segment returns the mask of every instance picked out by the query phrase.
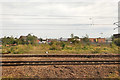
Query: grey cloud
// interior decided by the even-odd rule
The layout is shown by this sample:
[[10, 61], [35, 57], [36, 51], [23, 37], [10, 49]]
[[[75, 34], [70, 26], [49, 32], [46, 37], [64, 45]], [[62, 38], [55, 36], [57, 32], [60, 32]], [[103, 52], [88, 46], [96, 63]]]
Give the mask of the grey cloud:
[[[17, 2], [9, 3], [11, 2], [3, 3], [2, 2], [3, 7], [2, 5], [3, 10], [1, 14], [3, 18], [2, 22], [5, 30], [4, 31], [4, 35], [8, 35], [10, 34], [17, 33], [20, 35], [21, 33], [19, 29], [24, 30], [24, 29], [28, 29], [29, 30], [23, 31], [25, 34], [30, 33], [28, 25], [29, 25], [31, 25], [30, 29], [33, 29], [35, 34], [39, 35], [40, 32], [38, 30], [42, 29], [41, 28], [39, 29], [35, 28], [35, 25], [40, 24], [44, 24], [44, 26], [39, 25], [38, 27], [43, 27], [43, 32], [45, 32], [46, 31], [46, 34], [50, 32], [47, 31], [46, 30], [50, 28], [56, 30], [54, 34], [50, 33], [52, 34], [51, 37], [53, 36], [57, 36], [57, 34], [62, 34], [64, 31], [61, 33], [61, 30], [59, 32], [59, 29], [63, 28], [61, 29], [63, 30], [67, 30], [68, 28], [68, 32], [67, 34], [63, 34], [65, 35], [67, 36], [69, 32], [70, 33], [75, 33], [81, 35], [92, 32], [90, 31], [85, 32], [85, 28], [81, 28], [84, 26], [79, 24], [96, 24], [111, 24], [117, 21], [117, 0], [110, 1], [106, 0], [102, 1], [104, 0], [99, 1], [97, 0], [89, 0], [91, 1], [85, 0], [69, 0], [71, 1], [65, 0], [47, 0], [45, 1], [41, 0], [41, 2], [37, 0], [35, 0], [37, 2], [29, 2], [34, 0], [29, 0], [30, 1], [22, 2]], [[102, 25], [100, 26], [96, 25], [92, 26], [90, 25], [86, 25], [87, 29], [91, 29], [91, 30], [95, 28], [97, 30], [101, 29], [102, 32], [107, 32], [110, 34], [111, 34], [115, 31], [110, 31], [108, 30], [112, 30], [112, 28], [116, 26], [112, 25], [110, 25], [108, 29], [107, 25]], [[23, 26], [24, 28], [17, 28], [14, 30], [8, 30], [10, 31], [9, 34], [7, 33], [6, 32], [9, 26], [10, 27], [13, 29], [19, 26]], [[95, 35], [97, 31], [94, 31], [94, 33]], [[16, 25], [16, 27], [14, 24], [18, 24], [20, 25]], [[66, 26], [70, 26], [69, 28], [67, 27], [66, 29]], [[74, 27], [76, 26], [81, 26], [79, 27]], [[84, 29], [82, 32], [81, 29]], [[46, 28], [44, 28], [45, 26], [46, 24]], [[15, 26], [13, 27], [12, 27], [13, 25]], [[24, 1], [26, 0], [21, 0]], [[27, 25], [24, 24], [29, 24]], [[59, 24], [61, 25], [56, 25]], [[16, 30], [18, 29], [18, 31]], [[109, 36], [108, 34], [107, 36]], [[113, 2], [115, 3], [112, 3]], [[59, 27], [56, 27], [57, 26]], [[107, 28], [104, 28], [105, 27]]]

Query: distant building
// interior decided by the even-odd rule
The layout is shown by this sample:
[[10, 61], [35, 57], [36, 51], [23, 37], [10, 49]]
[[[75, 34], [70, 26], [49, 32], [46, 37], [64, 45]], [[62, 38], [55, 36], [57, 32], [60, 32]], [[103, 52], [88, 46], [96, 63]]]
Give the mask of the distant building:
[[45, 39], [41, 40], [43, 41], [38, 40], [39, 45], [40, 44], [44, 44], [47, 43], [47, 40]]
[[[106, 43], [106, 39], [104, 38], [89, 38], [89, 41], [92, 43]], [[66, 41], [71, 41], [72, 39], [78, 41], [82, 41], [83, 38], [74, 39], [72, 38], [61, 38], [57, 40], [59, 41], [63, 41], [68, 42]]]
[[106, 43], [112, 43], [112, 38], [106, 38]]
[[81, 41], [80, 37], [79, 39], [75, 39], [73, 40], [80, 41]]
[[59, 38], [58, 41], [63, 41], [67, 42], [68, 40], [68, 38]]
[[0, 49], [2, 46], [2, 41], [0, 39]]
[[37, 43], [40, 44], [40, 40], [37, 40]]
[[104, 38], [89, 38], [89, 41], [93, 43], [106, 43], [106, 39]]

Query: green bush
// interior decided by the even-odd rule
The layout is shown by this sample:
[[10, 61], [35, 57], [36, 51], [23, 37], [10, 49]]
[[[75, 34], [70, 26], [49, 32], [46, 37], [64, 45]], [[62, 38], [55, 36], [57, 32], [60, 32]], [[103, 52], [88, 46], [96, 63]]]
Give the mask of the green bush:
[[113, 40], [113, 43], [117, 45], [118, 46], [120, 46], [120, 38], [117, 38]]
[[50, 47], [52, 48], [49, 48], [49, 50], [58, 50], [54, 47]]
[[82, 49], [84, 50], [88, 50], [89, 48], [86, 46], [85, 45]]
[[66, 44], [65, 43], [61, 43], [62, 50], [63, 49], [64, 49]]

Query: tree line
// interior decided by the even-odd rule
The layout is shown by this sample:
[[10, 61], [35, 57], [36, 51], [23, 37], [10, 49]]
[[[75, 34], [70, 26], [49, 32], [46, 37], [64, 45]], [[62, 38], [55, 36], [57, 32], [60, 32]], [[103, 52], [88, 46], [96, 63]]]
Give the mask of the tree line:
[[29, 34], [26, 36], [22, 37], [22, 36], [19, 38], [15, 38], [11, 36], [12, 37], [6, 37], [6, 36], [3, 38], [1, 38], [2, 44], [3, 45], [7, 45], [14, 44], [18, 45], [19, 44], [36, 44], [37, 42], [37, 37], [33, 35]]
[[[36, 36], [29, 34], [27, 36], [23, 36], [22, 38], [22, 36], [19, 38], [15, 38], [11, 36], [12, 37], [6, 37], [6, 36], [2, 38], [1, 37], [2, 45], [11, 45], [16, 44], [16, 45], [20, 44], [24, 45], [25, 44], [30, 44], [35, 45], [39, 42], [37, 40], [41, 41], [44, 39], [40, 38], [38, 39]], [[70, 42], [74, 43], [78, 43], [80, 42], [76, 40], [79, 39], [79, 37], [78, 36], [74, 36], [72, 33], [71, 36]], [[113, 43], [118, 46], [120, 46], [120, 38], [116, 38], [112, 37], [112, 43]], [[86, 37], [85, 35], [82, 39], [82, 42], [85, 43], [90, 44], [89, 37], [87, 34]]]

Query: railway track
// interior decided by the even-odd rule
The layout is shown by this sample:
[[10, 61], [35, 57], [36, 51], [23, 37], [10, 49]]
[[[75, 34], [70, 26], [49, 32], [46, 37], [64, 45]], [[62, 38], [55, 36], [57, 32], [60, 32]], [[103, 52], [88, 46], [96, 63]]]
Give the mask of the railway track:
[[33, 65], [114, 65], [112, 64], [116, 65], [119, 65], [120, 64], [120, 60], [74, 60], [70, 61], [72, 60], [66, 61], [59, 61], [55, 60], [57, 61], [4, 61], [0, 62], [1, 65], [0, 66], [20, 66], [31, 65], [35, 66]]
[[[85, 55], [87, 54], [73, 55], [74, 54], [70, 55], [34, 55], [36, 54], [31, 55], [23, 54], [25, 55], [21, 54], [20, 55], [16, 54], [18, 55], [0, 55], [3, 59], [4, 58], [6, 59], [0, 62], [0, 66], [20, 66], [31, 65], [35, 66], [33, 65], [112, 65], [110, 64], [114, 65], [118, 65], [120, 64], [120, 60], [119, 59], [117, 60], [90, 60], [91, 57], [92, 58], [107, 58], [105, 57], [114, 58], [112, 59], [116, 58], [120, 58], [120, 55], [118, 54], [112, 54], [110, 55], [106, 54], [102, 55], [94, 54], [88, 55], [90, 54]], [[43, 61], [39, 60], [35, 61], [34, 62], [34, 58], [36, 58], [36, 59], [41, 57], [42, 60], [42, 56], [43, 57], [47, 59], [54, 58], [79, 58], [79, 60], [62, 60], [64, 61], [60, 60], [55, 59], [57, 60], [47, 60]], [[88, 58], [89, 60], [80, 60], [80, 58]], [[23, 60], [24, 61], [20, 61], [20, 57], [21, 59], [24, 58], [25, 58], [25, 61]], [[26, 61], [29, 57], [30, 58], [32, 59], [30, 61]], [[9, 60], [11, 57], [12, 59], [14, 58], [17, 60]], [[32, 57], [34, 57], [33, 59]]]
[[120, 54], [111, 54], [107, 55], [109, 54], [103, 54], [105, 55], [101, 54], [103, 55], [93, 54], [88, 55], [90, 54], [85, 55], [87, 54], [82, 54], [78, 55], [80, 54], [76, 55], [72, 54], [73, 55], [55, 55], [57, 54], [53, 55], [27, 55], [29, 54], [23, 55], [25, 54], [20, 55], [16, 54], [18, 55], [13, 54], [15, 55], [0, 55], [0, 57], [62, 57], [60, 58], [67, 57], [84, 57], [89, 58], [93, 57], [91, 58], [97, 57], [95, 58], [99, 57], [97, 58], [106, 57], [120, 57]]

